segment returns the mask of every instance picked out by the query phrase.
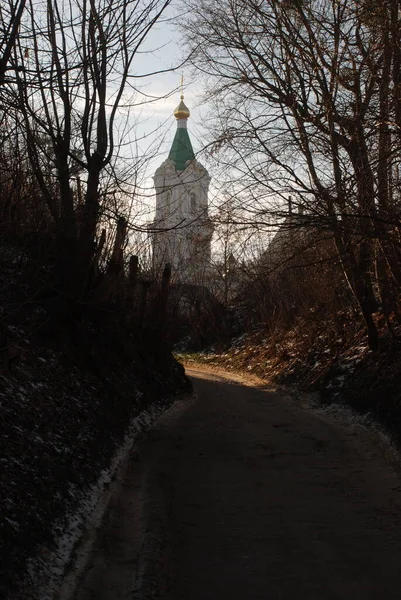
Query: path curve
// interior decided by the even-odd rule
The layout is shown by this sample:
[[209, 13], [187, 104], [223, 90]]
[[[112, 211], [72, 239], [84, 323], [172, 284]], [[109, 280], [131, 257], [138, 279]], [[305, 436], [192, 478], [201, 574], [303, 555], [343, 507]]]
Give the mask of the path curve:
[[78, 600], [110, 600], [157, 597], [167, 600], [299, 600], [371, 600], [400, 598], [401, 552], [401, 480], [365, 430], [331, 421], [312, 410], [304, 408], [266, 386], [245, 385], [204, 369], [192, 369], [187, 372], [193, 378], [196, 395], [192, 400], [179, 403], [164, 415], [141, 447], [139, 459], [128, 465], [95, 547], [86, 577], [77, 596]]

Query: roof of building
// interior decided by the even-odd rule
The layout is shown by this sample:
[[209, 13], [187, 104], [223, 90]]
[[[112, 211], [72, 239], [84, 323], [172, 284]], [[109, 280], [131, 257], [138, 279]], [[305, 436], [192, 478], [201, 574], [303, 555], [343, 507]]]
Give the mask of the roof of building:
[[181, 94], [180, 102], [174, 112], [174, 115], [177, 120], [177, 129], [169, 155], [169, 159], [171, 159], [174, 164], [176, 171], [184, 171], [187, 161], [191, 161], [195, 159], [195, 155], [192, 146], [187, 129], [187, 120], [190, 116], [190, 112], [184, 102], [184, 96]]
[[191, 161], [195, 159], [195, 155], [192, 146], [188, 133], [187, 129], [183, 128], [179, 128], [176, 132], [170, 152], [169, 157], [173, 162], [177, 171], [183, 171], [185, 167], [187, 161]]

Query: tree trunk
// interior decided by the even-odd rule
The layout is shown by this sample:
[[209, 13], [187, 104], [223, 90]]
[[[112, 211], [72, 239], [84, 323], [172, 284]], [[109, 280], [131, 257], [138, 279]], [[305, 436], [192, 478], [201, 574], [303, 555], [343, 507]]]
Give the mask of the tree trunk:
[[346, 246], [339, 232], [335, 232], [335, 241], [342, 265], [345, 276], [354, 297], [358, 304], [366, 324], [367, 330], [369, 348], [374, 351], [378, 348], [378, 344], [379, 338], [377, 329], [372, 316], [374, 311], [378, 309], [376, 301], [372, 305], [372, 297], [373, 293], [370, 282], [368, 286], [363, 274], [360, 271], [356, 260], [353, 254], [352, 249]]

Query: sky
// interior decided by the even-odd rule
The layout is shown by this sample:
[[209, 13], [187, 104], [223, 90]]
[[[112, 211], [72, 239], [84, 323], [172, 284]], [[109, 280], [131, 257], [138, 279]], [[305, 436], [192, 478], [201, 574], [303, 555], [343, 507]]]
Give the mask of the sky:
[[[139, 211], [135, 216], [135, 209], [133, 215], [136, 224], [143, 226], [152, 222], [154, 218], [155, 202], [155, 195], [153, 183], [153, 175], [157, 168], [167, 159], [177, 127], [173, 113], [180, 101], [181, 87], [180, 82], [183, 75], [184, 100], [190, 111], [191, 115], [188, 121], [188, 129], [195, 155], [201, 152], [205, 138], [202, 126], [202, 118], [208, 107], [201, 104], [202, 82], [192, 79], [188, 69], [181, 67], [185, 51], [178, 27], [179, 18], [175, 16], [177, 1], [173, 0], [173, 4], [165, 14], [165, 19], [152, 29], [142, 49], [142, 54], [136, 62], [142, 69], [135, 74], [140, 75], [151, 73], [149, 77], [134, 80], [135, 86], [139, 80], [142, 92], [152, 100], [139, 107], [134, 107], [130, 113], [138, 148], [132, 147], [130, 152], [134, 155], [138, 150], [140, 155], [153, 155], [144, 172], [139, 193]], [[218, 204], [217, 193], [212, 180], [209, 192], [209, 207], [213, 213], [213, 207]], [[138, 252], [146, 252], [150, 240], [146, 240], [146, 234], [137, 234]], [[199, 158], [201, 163], [209, 169], [200, 153]], [[129, 153], [128, 147], [122, 154]]]
[[[176, 5], [174, 1], [165, 14], [164, 22], [156, 24], [143, 47], [143, 53], [140, 58], [142, 73], [156, 73], [142, 80], [141, 91], [152, 98], [160, 97], [158, 101], [152, 101], [132, 111], [132, 118], [138, 120], [135, 127], [139, 150], [142, 154], [148, 152], [150, 147], [157, 148], [157, 154], [150, 162], [147, 168], [146, 183], [149, 193], [153, 192], [153, 185], [152, 176], [157, 168], [167, 157], [176, 131], [176, 121], [173, 112], [180, 101], [180, 78], [184, 75], [184, 92], [185, 102], [191, 113], [188, 123], [188, 128], [195, 154], [202, 149], [202, 116], [207, 107], [199, 105], [202, 88], [199, 81], [190, 80], [188, 69], [178, 67], [183, 61], [184, 51], [181, 36], [177, 28], [179, 17], [175, 17]], [[168, 71], [163, 73], [158, 72], [164, 70]]]
[[[153, 98], [159, 97], [161, 100], [148, 102], [140, 108], [134, 110], [134, 115], [139, 120], [135, 127], [136, 135], [139, 139], [139, 153], [146, 154], [151, 146], [157, 147], [157, 152], [148, 164], [143, 182], [142, 198], [146, 208], [138, 217], [145, 223], [150, 223], [154, 219], [155, 197], [152, 177], [157, 168], [167, 159], [176, 130], [176, 120], [173, 113], [180, 100], [180, 78], [184, 75], [184, 100], [191, 113], [188, 123], [188, 130], [195, 154], [203, 165], [207, 168], [212, 178], [209, 190], [209, 213], [213, 214], [222, 201], [217, 182], [213, 180], [213, 169], [201, 152], [205, 142], [205, 131], [202, 125], [209, 107], [202, 103], [203, 85], [201, 79], [194, 79], [186, 68], [178, 67], [182, 64], [185, 53], [181, 36], [178, 30], [179, 17], [175, 17], [177, 1], [173, 0], [173, 4], [165, 15], [166, 19], [155, 26], [148, 37], [140, 61], [142, 72], [137, 74], [154, 73], [142, 81], [142, 92]], [[217, 253], [219, 246], [215, 235], [212, 250]], [[256, 240], [258, 250], [260, 241]]]

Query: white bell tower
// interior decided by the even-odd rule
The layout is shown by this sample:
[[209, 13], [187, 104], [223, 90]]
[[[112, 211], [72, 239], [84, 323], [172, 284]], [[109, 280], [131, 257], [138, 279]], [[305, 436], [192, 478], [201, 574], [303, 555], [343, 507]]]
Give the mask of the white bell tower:
[[181, 100], [174, 112], [177, 123], [177, 128], [169, 156], [155, 172], [154, 181], [156, 193], [156, 215], [151, 227], [152, 231], [153, 265], [155, 271], [159, 273], [167, 262], [171, 264], [173, 278], [181, 282], [205, 285], [210, 265], [213, 227], [208, 215], [208, 193], [210, 177], [206, 169], [196, 160], [188, 133], [187, 123], [190, 113], [183, 100], [183, 94]]

